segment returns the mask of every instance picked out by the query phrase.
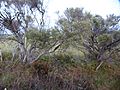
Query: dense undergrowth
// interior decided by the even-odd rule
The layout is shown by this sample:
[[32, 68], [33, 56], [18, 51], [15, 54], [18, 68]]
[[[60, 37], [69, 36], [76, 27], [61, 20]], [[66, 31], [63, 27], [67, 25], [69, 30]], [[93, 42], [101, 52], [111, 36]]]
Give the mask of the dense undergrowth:
[[7, 90], [120, 90], [120, 69], [118, 64], [118, 66], [113, 63], [112, 64], [109, 62], [104, 62], [103, 64], [98, 71], [95, 71], [95, 69], [98, 64], [99, 63], [95, 61], [87, 62], [86, 63], [81, 61], [75, 60], [74, 56], [69, 54], [63, 54], [58, 54], [50, 56], [45, 56], [38, 60], [32, 63], [28, 64], [22, 63], [17, 60], [15, 61], [11, 61], [9, 56], [8, 54], [8, 59], [6, 59], [7, 57], [5, 54], [5, 60], [1, 62], [0, 63], [0, 90], [4, 90], [4, 88], [7, 88]]

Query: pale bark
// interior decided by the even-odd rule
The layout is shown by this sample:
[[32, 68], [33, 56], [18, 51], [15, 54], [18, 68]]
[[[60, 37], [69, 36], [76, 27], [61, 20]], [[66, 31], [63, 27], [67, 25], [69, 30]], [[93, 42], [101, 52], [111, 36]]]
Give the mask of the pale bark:
[[102, 65], [104, 61], [101, 61], [99, 65], [97, 66], [95, 70], [98, 71], [98, 70]]
[[0, 48], [0, 55], [1, 63], [3, 61], [2, 54], [2, 50]]

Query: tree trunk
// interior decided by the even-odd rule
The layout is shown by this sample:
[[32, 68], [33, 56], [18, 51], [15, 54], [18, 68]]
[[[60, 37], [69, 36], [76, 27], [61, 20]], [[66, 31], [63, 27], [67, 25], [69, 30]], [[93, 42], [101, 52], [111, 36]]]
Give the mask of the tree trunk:
[[24, 45], [20, 44], [19, 46], [20, 50], [19, 54], [19, 58], [22, 62], [26, 62], [27, 57], [26, 59], [27, 56], [27, 52], [26, 49]]

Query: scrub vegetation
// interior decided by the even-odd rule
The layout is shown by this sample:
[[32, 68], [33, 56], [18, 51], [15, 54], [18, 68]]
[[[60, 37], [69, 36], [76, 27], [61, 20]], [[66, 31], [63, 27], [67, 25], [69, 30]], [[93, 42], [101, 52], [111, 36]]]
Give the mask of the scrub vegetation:
[[64, 16], [60, 16], [54, 27], [48, 28], [49, 26], [46, 27], [45, 19], [44, 16], [46, 12], [44, 8], [44, 2], [41, 0], [0, 0], [0, 90], [60, 90], [120, 90], [120, 30], [120, 16], [113, 15], [108, 15], [106, 19], [103, 18], [99, 15], [93, 15], [89, 12], [85, 12], [83, 8], [67, 8], [64, 12]]

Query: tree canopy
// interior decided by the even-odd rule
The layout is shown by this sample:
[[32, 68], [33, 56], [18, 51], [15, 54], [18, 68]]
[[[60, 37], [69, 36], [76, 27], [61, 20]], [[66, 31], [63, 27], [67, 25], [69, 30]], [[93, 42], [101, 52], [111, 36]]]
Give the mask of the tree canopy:
[[[69, 8], [68, 10], [67, 8], [64, 14], [65, 16], [59, 19], [57, 23], [58, 27], [63, 31], [63, 34], [67, 34], [64, 36], [67, 36], [70, 41], [67, 41], [67, 43], [71, 42], [71, 45], [73, 45], [77, 47], [81, 50], [82, 50], [87, 54], [89, 54], [86, 56], [91, 56], [87, 58], [90, 58], [92, 60], [94, 59], [99, 60], [103, 60], [108, 58], [106, 57], [104, 57], [105, 53], [110, 53], [106, 55], [111, 55], [112, 52], [117, 49], [118, 51], [120, 40], [119, 36], [120, 28], [119, 26], [120, 16], [110, 15], [105, 19], [98, 15], [96, 15], [94, 16], [87, 12], [83, 12], [83, 9], [77, 8]], [[119, 35], [115, 35], [116, 32]], [[115, 40], [115, 36], [117, 37]], [[110, 56], [107, 57], [110, 58]]]

